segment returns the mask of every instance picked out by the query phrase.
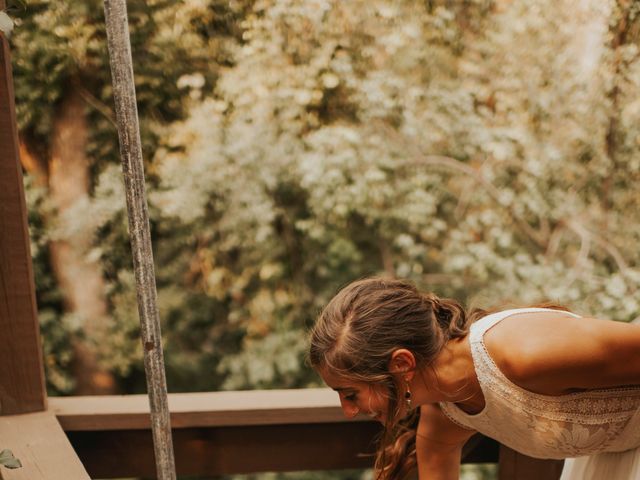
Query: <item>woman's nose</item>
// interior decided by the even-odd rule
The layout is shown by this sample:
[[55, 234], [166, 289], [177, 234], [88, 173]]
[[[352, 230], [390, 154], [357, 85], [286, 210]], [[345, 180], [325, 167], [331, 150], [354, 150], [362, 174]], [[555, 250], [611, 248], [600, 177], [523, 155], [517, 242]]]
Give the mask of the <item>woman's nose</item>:
[[341, 407], [345, 416], [348, 418], [352, 418], [356, 416], [359, 412], [359, 408], [355, 405], [351, 403], [344, 401], [341, 402]]

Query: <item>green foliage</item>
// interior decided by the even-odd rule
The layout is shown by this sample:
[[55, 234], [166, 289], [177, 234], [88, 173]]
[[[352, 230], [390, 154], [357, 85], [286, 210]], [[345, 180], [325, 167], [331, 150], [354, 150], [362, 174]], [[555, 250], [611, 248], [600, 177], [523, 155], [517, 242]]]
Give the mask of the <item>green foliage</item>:
[[460, 476], [461, 480], [494, 480], [498, 478], [497, 465], [493, 464], [466, 464], [461, 466]]
[[[16, 27], [12, 42], [15, 55], [13, 68], [16, 88], [17, 116], [21, 134], [45, 152], [50, 142], [53, 120], [60, 102], [70, 89], [79, 91], [87, 103], [93, 126], [89, 151], [99, 169], [107, 161], [118, 161], [117, 143], [102, 0], [92, 0], [80, 2], [67, 1], [35, 0], [22, 7], [14, 6]], [[215, 84], [219, 66], [230, 62], [229, 44], [238, 33], [235, 23], [241, 19], [246, 4], [239, 2], [230, 7], [220, 0], [198, 1], [137, 1], [127, 3], [143, 149], [151, 153], [155, 150], [157, 140], [154, 124], [176, 120], [183, 115], [183, 98], [193, 93], [185, 79], [196, 74], [201, 80], [200, 88]]]
[[[133, 2], [130, 7], [135, 70], [147, 160], [155, 260], [169, 381], [172, 390], [291, 387], [317, 384], [317, 378], [304, 366], [305, 332], [321, 307], [343, 283], [368, 274], [383, 273], [411, 278], [424, 288], [482, 306], [554, 300], [585, 314], [626, 321], [640, 316], [638, 300], [640, 221], [636, 188], [640, 175], [640, 65], [637, 6], [588, 1], [575, 8], [567, 2], [448, 2], [300, 0]], [[110, 103], [101, 15], [94, 3], [46, 2], [34, 2], [28, 16], [15, 23], [16, 79], [22, 128], [26, 135], [47, 137], [55, 105], [71, 84], [85, 88], [94, 117], [91, 151], [96, 165], [91, 203], [78, 208], [74, 227], [96, 231], [95, 255], [102, 262], [112, 309], [108, 336], [99, 341], [101, 357], [130, 392], [143, 388], [136, 313], [119, 169], [113, 163], [116, 142], [109, 109], [96, 107]], [[43, 268], [40, 288], [56, 290]]]
[[[229, 300], [229, 323], [245, 332], [242, 350], [218, 366], [230, 374], [226, 385], [234, 388], [295, 383], [278, 375], [281, 350], [295, 353], [295, 342], [281, 334], [282, 326], [302, 332], [336, 288], [354, 278], [381, 271], [409, 278], [440, 293], [484, 304], [557, 300], [584, 313], [625, 320], [637, 317], [638, 256], [634, 246], [639, 232], [625, 222], [637, 197], [631, 183], [639, 177], [633, 158], [639, 147], [628, 140], [611, 142], [612, 128], [621, 139], [638, 138], [637, 123], [627, 122], [623, 130], [616, 119], [627, 104], [621, 87], [613, 103], [610, 81], [623, 82], [612, 69], [608, 29], [599, 6], [579, 12], [590, 27], [586, 29], [565, 6], [542, 2], [516, 5], [494, 13], [483, 7], [476, 11], [474, 31], [462, 30], [454, 11], [441, 7], [430, 10], [413, 2], [312, 2], [276, 1], [259, 3], [249, 18], [235, 65], [220, 77], [213, 95], [192, 106], [190, 118], [169, 128], [155, 158], [161, 188], [150, 197], [160, 216], [199, 238], [194, 256], [200, 264], [196, 280], [205, 293]], [[627, 147], [636, 152], [623, 161]], [[589, 40], [599, 47], [585, 51]], [[629, 92], [639, 92], [625, 80]], [[628, 226], [618, 229], [615, 218]]]
[[[90, 138], [87, 149], [92, 161], [93, 203], [75, 205], [65, 218], [56, 220], [55, 211], [46, 200], [46, 187], [28, 195], [34, 198], [30, 205], [36, 283], [47, 359], [47, 378], [51, 392], [68, 393], [73, 389], [73, 381], [69, 374], [71, 336], [78, 334], [76, 321], [67, 315], [49, 263], [48, 245], [52, 238], [63, 239], [77, 232], [96, 232], [95, 248], [85, 254], [100, 260], [109, 286], [108, 294], [114, 313], [114, 322], [106, 331], [111, 333], [104, 339], [95, 339], [105, 363], [121, 377], [125, 388], [142, 389], [139, 362], [140, 357], [135, 300], [132, 304], [123, 289], [131, 287], [130, 278], [131, 263], [120, 173], [117, 167], [118, 155], [102, 5], [99, 0], [84, 2], [39, 0], [26, 3], [10, 0], [8, 7], [16, 26], [12, 39], [14, 76], [18, 122], [21, 137], [34, 153], [46, 159], [53, 132], [53, 124], [60, 103], [70, 91], [78, 91], [86, 103]], [[231, 48], [240, 37], [239, 24], [251, 1], [229, 4], [220, 0], [200, 1], [142, 1], [128, 2], [128, 8], [143, 148], [146, 153], [156, 150], [158, 126], [183, 117], [185, 101], [197, 99], [201, 91], [215, 83], [219, 69], [232, 62]], [[153, 182], [154, 176], [151, 168], [147, 177]], [[27, 189], [34, 179], [27, 179]]]
[[43, 339], [43, 353], [46, 372], [46, 382], [50, 392], [69, 393], [73, 391], [74, 381], [71, 370], [73, 360], [71, 350], [72, 335], [77, 332], [72, 316], [64, 313], [64, 307], [62, 295], [49, 265], [49, 251], [48, 246], [53, 233], [47, 230], [43, 217], [51, 214], [51, 206], [47, 200], [45, 187], [35, 185], [33, 177], [26, 175], [25, 180], [25, 190], [30, 236], [30, 248], [32, 259], [41, 332]]

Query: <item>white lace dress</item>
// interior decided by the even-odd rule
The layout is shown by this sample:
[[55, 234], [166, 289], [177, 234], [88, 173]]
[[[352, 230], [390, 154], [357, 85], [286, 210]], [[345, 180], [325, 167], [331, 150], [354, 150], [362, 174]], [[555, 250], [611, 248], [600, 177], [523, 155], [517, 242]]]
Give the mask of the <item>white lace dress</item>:
[[451, 420], [463, 427], [476, 430], [523, 454], [538, 458], [568, 459], [565, 463], [561, 480], [625, 480], [640, 479], [640, 387], [613, 388], [574, 393], [558, 396], [540, 395], [523, 389], [506, 378], [490, 357], [483, 341], [484, 333], [501, 320], [512, 314], [545, 311], [539, 308], [508, 310], [489, 315], [472, 324], [469, 337], [474, 364], [479, 383], [485, 398], [485, 408], [477, 414], [468, 414], [452, 403], [444, 402], [440, 404], [443, 411]]

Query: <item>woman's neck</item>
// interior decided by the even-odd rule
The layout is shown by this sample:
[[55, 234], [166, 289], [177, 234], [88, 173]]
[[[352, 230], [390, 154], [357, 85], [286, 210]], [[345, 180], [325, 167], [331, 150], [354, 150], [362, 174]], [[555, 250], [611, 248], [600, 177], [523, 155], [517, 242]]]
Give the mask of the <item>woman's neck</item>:
[[447, 342], [434, 361], [429, 365], [419, 370], [413, 383], [415, 387], [414, 397], [416, 404], [438, 402], [443, 401], [463, 404], [473, 409], [476, 405], [481, 406], [484, 402], [475, 371], [469, 343], [467, 337], [453, 339]]

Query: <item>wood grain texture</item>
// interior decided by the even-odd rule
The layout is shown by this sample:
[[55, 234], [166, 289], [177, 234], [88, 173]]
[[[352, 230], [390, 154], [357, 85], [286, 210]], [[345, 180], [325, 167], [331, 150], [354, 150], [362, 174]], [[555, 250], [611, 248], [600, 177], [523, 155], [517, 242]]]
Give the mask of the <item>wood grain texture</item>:
[[0, 417], [0, 449], [9, 449], [22, 464], [22, 468], [10, 469], [0, 466], [0, 480], [89, 480], [89, 476], [77, 456], [64, 432], [52, 412], [39, 412], [27, 414], [6, 416]]
[[[326, 388], [310, 389], [239, 391], [169, 394], [169, 409], [171, 413], [171, 424], [174, 429], [211, 426], [232, 426], [285, 424], [338, 423], [347, 421], [340, 408], [338, 397], [334, 391]], [[149, 402], [146, 395], [124, 395], [117, 396], [53, 397], [49, 399], [50, 408], [56, 414], [64, 429], [76, 431], [138, 429], [149, 429]], [[363, 416], [360, 421], [366, 420]]]
[[27, 215], [22, 173], [20, 164], [10, 54], [6, 38], [0, 32], [0, 330], [2, 337], [0, 350], [0, 415], [4, 415], [40, 411], [46, 409], [46, 398], [41, 343], [37, 314], [34, 283], [27, 223]]
[[140, 320], [147, 388], [151, 407], [150, 411], [157, 467], [157, 477], [161, 480], [176, 480], [175, 472], [162, 343], [148, 212], [145, 189], [145, 181], [140, 136], [127, 12], [126, 0], [104, 0], [105, 24], [106, 28], [121, 157], [125, 187], [129, 229], [133, 258], [138, 308]]

